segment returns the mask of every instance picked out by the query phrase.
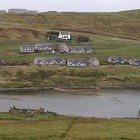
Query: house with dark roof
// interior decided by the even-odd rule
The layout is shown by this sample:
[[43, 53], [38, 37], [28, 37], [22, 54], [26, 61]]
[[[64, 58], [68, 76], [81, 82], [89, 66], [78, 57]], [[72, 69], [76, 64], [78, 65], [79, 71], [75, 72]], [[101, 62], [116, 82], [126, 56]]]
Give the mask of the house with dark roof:
[[49, 43], [45, 43], [47, 44], [35, 44], [35, 51], [40, 52], [45, 51], [46, 52], [50, 52], [54, 51], [54, 47], [53, 44]]
[[47, 64], [51, 64], [49, 65], [54, 64], [55, 64], [55, 63], [53, 58], [41, 57], [36, 57], [34, 60], [34, 64], [41, 64], [39, 65]]
[[87, 66], [87, 62], [86, 59], [68, 59], [67, 62], [67, 66], [77, 66], [75, 67], [79, 66], [77, 67], [83, 67]]
[[133, 59], [129, 59], [129, 64], [131, 65], [140, 66], [140, 58], [135, 58]]
[[109, 57], [108, 60], [109, 64], [110, 63], [116, 64], [115, 63], [121, 64], [125, 64], [127, 62], [125, 58], [123, 57]]
[[56, 65], [65, 65], [66, 64], [66, 60], [63, 58], [59, 57], [55, 57], [53, 58], [54, 60]]
[[43, 64], [50, 65], [65, 65], [66, 64], [66, 60], [64, 58], [56, 57], [36, 57], [34, 60], [34, 64], [43, 65]]
[[87, 47], [73, 47], [69, 48], [69, 53], [92, 53], [92, 49]]
[[35, 52], [34, 46], [27, 45], [24, 45], [20, 46], [20, 52], [23, 53], [31, 53]]
[[18, 66], [25, 65], [29, 65], [29, 62], [24, 62], [20, 61], [16, 62], [8, 62], [4, 60], [0, 60], [0, 66]]

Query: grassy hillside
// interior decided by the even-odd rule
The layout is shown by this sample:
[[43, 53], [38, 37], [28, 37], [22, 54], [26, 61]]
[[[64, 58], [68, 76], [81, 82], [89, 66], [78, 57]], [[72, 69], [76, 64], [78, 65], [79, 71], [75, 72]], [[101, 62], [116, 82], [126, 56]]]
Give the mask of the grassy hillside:
[[[107, 65], [107, 60], [109, 56], [121, 56], [126, 57], [127, 61], [131, 58], [140, 58], [140, 10], [136, 10], [134, 11], [129, 11], [114, 13], [42, 13], [35, 15], [28, 15], [6, 14], [0, 14], [0, 59], [3, 59], [7, 61], [26, 61], [30, 62], [31, 66], [13, 67], [0, 67], [0, 87], [14, 87], [37, 86], [102, 86], [108, 86], [112, 85], [117, 86], [140, 85], [140, 71], [139, 67], [131, 66], [123, 65], [125, 66], [117, 65], [113, 66]], [[30, 41], [34, 42], [39, 41], [48, 41], [45, 37], [46, 32], [51, 30], [65, 30], [72, 31], [72, 36], [83, 35], [89, 37], [93, 44], [89, 45], [94, 51], [90, 54], [58, 54], [60, 53], [52, 54], [40, 53], [24, 54], [20, 54], [19, 49], [21, 43], [17, 43], [17, 41]], [[101, 66], [97, 68], [93, 67], [81, 68], [71, 68], [64, 66], [34, 66], [33, 61], [35, 57], [62, 57], [66, 59], [75, 58], [83, 58], [96, 57], [100, 62]], [[59, 48], [59, 43], [54, 46]], [[10, 41], [9, 43], [4, 42], [5, 40]], [[67, 44], [70, 46], [72, 44]]]
[[139, 131], [140, 127], [140, 120], [138, 119], [103, 119], [91, 118], [71, 117], [67, 117], [58, 115], [54, 116], [50, 114], [42, 115], [11, 115], [7, 113], [0, 113], [0, 139], [3, 140], [7, 139], [14, 140], [29, 140], [31, 139], [38, 140], [38, 139], [45, 140], [77, 140], [85, 139], [83, 140], [96, 139], [109, 140], [114, 139], [112, 140], [127, 139], [140, 139], [140, 135]]
[[[114, 37], [110, 37], [97, 35], [87, 34], [87, 35], [93, 42], [93, 44], [91, 45], [86, 45], [92, 48], [93, 52], [90, 54], [60, 54], [56, 52], [55, 54], [40, 53], [24, 54], [20, 54], [20, 46], [23, 44], [17, 43], [0, 43], [0, 59], [3, 59], [7, 61], [28, 61], [32, 63], [35, 57], [62, 57], [66, 59], [75, 58], [85, 58], [96, 57], [100, 62], [100, 64], [106, 64], [109, 56], [121, 56], [126, 57], [127, 61], [128, 60], [131, 58], [139, 58], [140, 56], [140, 42], [131, 40], [118, 38]], [[61, 43], [59, 44], [54, 44], [55, 48], [59, 48], [59, 46]], [[75, 45], [67, 44], [69, 47], [73, 46]], [[77, 45], [80, 46], [84, 46], [82, 45]], [[82, 35], [84, 35], [83, 33]], [[75, 46], [77, 46], [76, 44]]]
[[[93, 53], [89, 54], [58, 54], [60, 53], [52, 54], [41, 53], [23, 54], [19, 54], [19, 48], [21, 44], [9, 43], [0, 43], [0, 49], [1, 47], [0, 55], [0, 59], [4, 59], [9, 62], [14, 61], [25, 61], [30, 62], [31, 66], [7, 67], [0, 67], [1, 71], [0, 72], [0, 87], [20, 87], [41, 86], [39, 87], [48, 86], [104, 86], [135, 86], [133, 85], [140, 86], [140, 68], [135, 66], [121, 65], [107, 65], [108, 56], [124, 56], [128, 60], [132, 58], [140, 57], [140, 46], [139, 41], [136, 41], [111, 37], [100, 36], [88, 34], [91, 40], [95, 41], [93, 45], [89, 46], [93, 49]], [[96, 57], [100, 62], [101, 66], [97, 67], [78, 68], [74, 67], [73, 68], [65, 66], [35, 66], [33, 63], [34, 58], [39, 56], [48, 57], [64, 57], [65, 59], [74, 58], [83, 58]], [[54, 46], [59, 48], [59, 45]]]
[[64, 66], [37, 66], [31, 65], [33, 66], [11, 67], [1, 67], [0, 76], [0, 87], [35, 87], [33, 86], [41, 87], [45, 87], [49, 86], [54, 87], [76, 86], [81, 87], [86, 86], [84, 87], [93, 86], [136, 86], [140, 85], [140, 71], [139, 67], [129, 66], [124, 65], [124, 66], [119, 65], [113, 66], [106, 66], [106, 65], [98, 67], [76, 68], [72, 68]]
[[65, 13], [67, 12], [61, 13], [50, 13], [52, 12], [45, 13], [41, 13], [37, 15], [26, 15], [4, 14], [0, 14], [0, 39], [11, 40], [33, 41], [39, 40], [43, 40], [44, 38], [45, 33], [49, 30], [65, 30], [77, 32], [92, 33], [92, 34], [101, 35], [115, 36], [140, 40], [140, 10], [134, 10], [130, 11], [129, 11], [113, 13]]

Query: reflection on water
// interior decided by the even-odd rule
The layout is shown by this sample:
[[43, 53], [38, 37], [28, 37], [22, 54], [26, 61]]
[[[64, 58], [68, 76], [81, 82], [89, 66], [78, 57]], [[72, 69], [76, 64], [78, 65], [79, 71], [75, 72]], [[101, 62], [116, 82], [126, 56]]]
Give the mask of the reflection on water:
[[118, 118], [131, 117], [137, 117], [138, 111], [140, 108], [140, 89], [139, 91], [123, 90], [122, 91], [116, 90], [118, 91], [112, 90], [114, 91], [105, 91], [101, 93], [91, 95], [77, 94], [79, 95], [74, 94], [54, 93], [47, 92], [47, 90], [45, 94], [41, 94], [32, 95], [34, 94], [28, 95], [8, 95], [0, 94], [0, 112], [7, 112], [11, 106], [15, 106], [18, 108], [37, 108], [41, 107], [45, 108], [45, 112], [47, 110], [56, 112], [60, 114], [71, 115], [89, 117], [102, 117], [113, 118], [120, 117]]

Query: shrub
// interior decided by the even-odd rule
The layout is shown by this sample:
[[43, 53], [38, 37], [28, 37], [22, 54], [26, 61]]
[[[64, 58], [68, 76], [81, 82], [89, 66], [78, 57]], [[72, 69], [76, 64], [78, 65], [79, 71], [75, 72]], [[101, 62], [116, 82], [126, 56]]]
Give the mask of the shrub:
[[77, 39], [78, 42], [89, 42], [90, 40], [88, 37], [84, 36], [78, 36]]
[[46, 38], [50, 38], [48, 39], [53, 40], [57, 39], [57, 36], [60, 34], [58, 33], [60, 32], [51, 31], [47, 32], [46, 36], [45, 34]]

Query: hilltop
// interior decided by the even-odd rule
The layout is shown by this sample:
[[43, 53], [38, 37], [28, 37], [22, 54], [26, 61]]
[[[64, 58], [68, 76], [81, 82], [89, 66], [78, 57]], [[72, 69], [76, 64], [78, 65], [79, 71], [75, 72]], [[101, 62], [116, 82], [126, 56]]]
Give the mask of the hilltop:
[[134, 10], [130, 11], [115, 12], [107, 13], [85, 13], [63, 12], [52, 12], [40, 13], [35, 15], [25, 14], [0, 14], [0, 40], [11, 40], [30, 41], [37, 41], [44, 40], [46, 32], [52, 30], [65, 30], [73, 32], [89, 33], [97, 35], [101, 35], [119, 37], [137, 40], [140, 40], [140, 10]]

